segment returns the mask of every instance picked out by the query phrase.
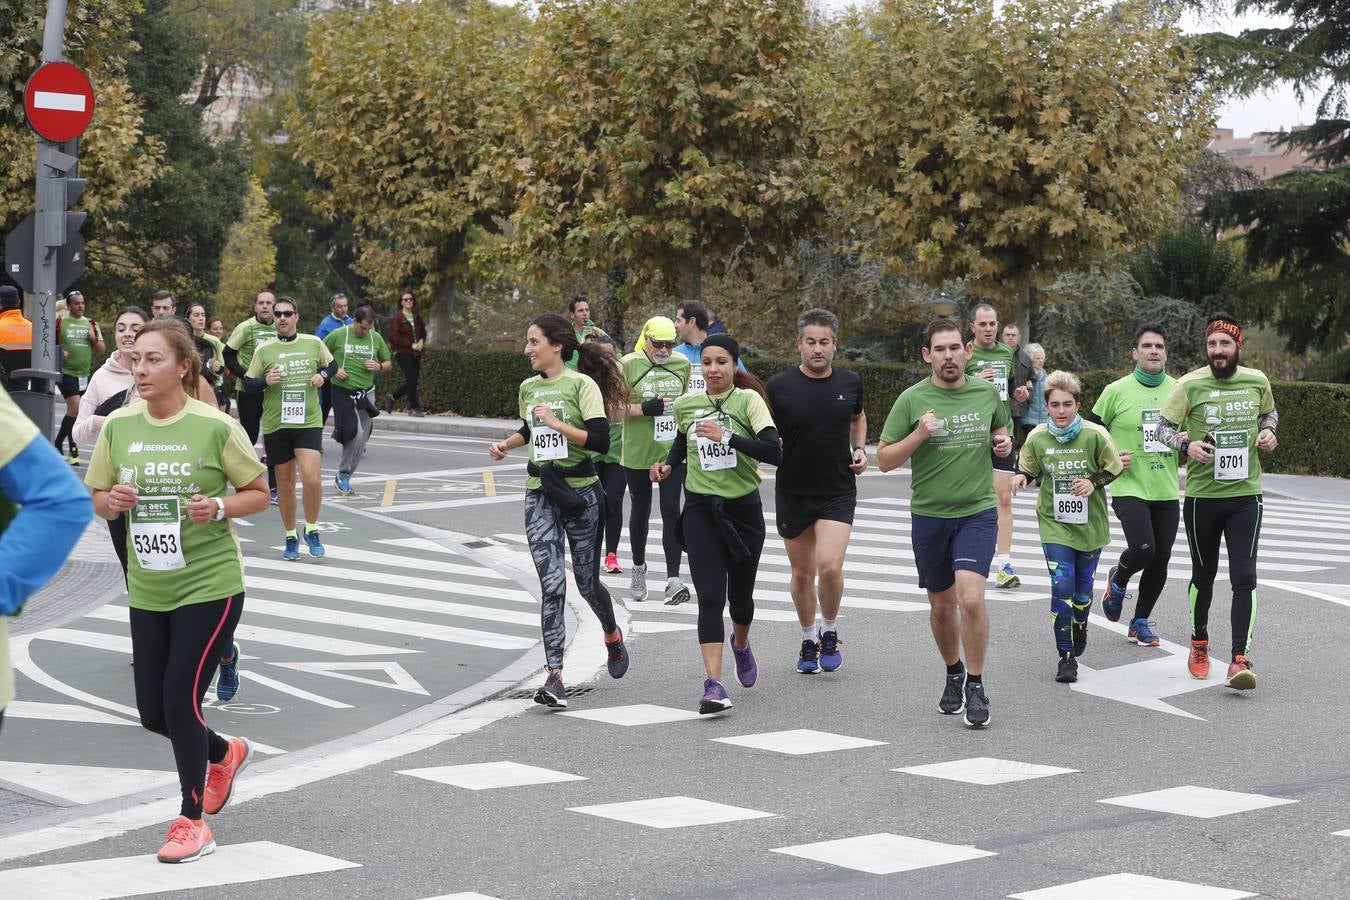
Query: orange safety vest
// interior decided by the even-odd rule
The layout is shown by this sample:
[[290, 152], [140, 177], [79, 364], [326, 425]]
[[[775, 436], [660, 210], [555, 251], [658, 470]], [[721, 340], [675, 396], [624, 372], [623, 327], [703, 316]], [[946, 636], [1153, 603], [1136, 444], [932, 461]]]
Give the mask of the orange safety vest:
[[24, 317], [22, 311], [17, 309], [0, 312], [0, 350], [32, 350], [32, 323]]

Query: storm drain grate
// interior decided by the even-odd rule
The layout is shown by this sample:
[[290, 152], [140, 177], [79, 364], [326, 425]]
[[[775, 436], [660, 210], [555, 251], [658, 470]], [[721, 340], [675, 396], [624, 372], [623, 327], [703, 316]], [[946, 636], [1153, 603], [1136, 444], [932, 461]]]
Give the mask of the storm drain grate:
[[[537, 689], [531, 688], [518, 690], [502, 695], [502, 699], [520, 700], [533, 698]], [[585, 695], [596, 689], [592, 686], [579, 686], [565, 688], [565, 695], [570, 698]]]

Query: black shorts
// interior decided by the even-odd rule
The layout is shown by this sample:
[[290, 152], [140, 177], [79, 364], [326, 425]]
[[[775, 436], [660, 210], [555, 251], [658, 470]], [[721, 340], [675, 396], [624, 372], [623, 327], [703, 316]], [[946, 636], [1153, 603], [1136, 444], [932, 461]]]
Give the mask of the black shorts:
[[307, 449], [322, 453], [322, 427], [312, 428], [284, 428], [263, 435], [264, 451], [268, 462], [273, 466], [285, 464], [295, 459], [297, 449]]
[[1001, 458], [991, 450], [991, 457], [994, 470], [1012, 474], [1016, 471], [1019, 448], [1014, 440], [1014, 445], [1012, 450], [1006, 458]]
[[67, 398], [74, 396], [82, 396], [85, 392], [89, 382], [89, 378], [63, 374], [59, 383], [59, 389], [62, 397]]
[[775, 514], [778, 533], [783, 539], [794, 539], [819, 520], [837, 521], [849, 525], [853, 524], [856, 505], [856, 492], [820, 496], [775, 492]]

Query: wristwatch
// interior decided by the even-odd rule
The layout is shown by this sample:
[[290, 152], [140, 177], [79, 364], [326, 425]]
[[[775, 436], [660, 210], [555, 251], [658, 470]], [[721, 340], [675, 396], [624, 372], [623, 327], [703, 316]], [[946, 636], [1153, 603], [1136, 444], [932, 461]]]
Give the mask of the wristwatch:
[[225, 506], [224, 499], [220, 497], [214, 497], [213, 499], [217, 506], [217, 509], [211, 521], [223, 521], [225, 518]]

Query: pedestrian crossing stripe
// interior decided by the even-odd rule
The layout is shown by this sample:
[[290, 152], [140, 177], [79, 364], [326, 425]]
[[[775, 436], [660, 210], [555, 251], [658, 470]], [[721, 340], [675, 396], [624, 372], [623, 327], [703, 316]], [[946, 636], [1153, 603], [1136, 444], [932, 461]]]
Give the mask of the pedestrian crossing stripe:
[[106, 900], [172, 891], [182, 891], [265, 881], [359, 868], [360, 864], [268, 841], [259, 841], [232, 845], [220, 845], [215, 853], [191, 865], [167, 866], [158, 862], [154, 854], [10, 869], [2, 871], [5, 900]]

